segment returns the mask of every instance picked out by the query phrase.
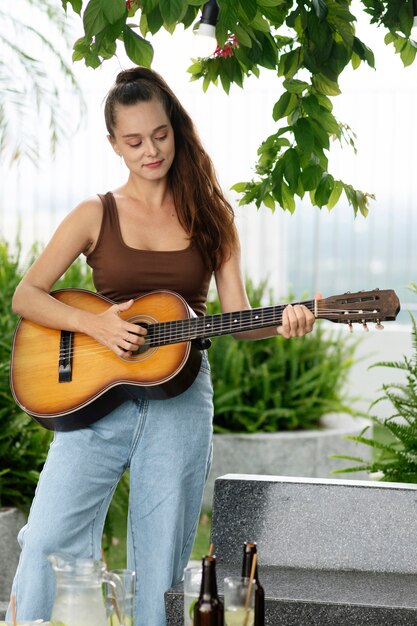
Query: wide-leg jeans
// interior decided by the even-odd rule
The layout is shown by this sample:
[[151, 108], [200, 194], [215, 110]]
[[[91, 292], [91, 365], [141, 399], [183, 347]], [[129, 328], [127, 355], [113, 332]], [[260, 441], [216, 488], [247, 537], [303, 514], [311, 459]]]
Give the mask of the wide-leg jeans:
[[[50, 619], [55, 590], [54, 573], [47, 558], [51, 553], [62, 552], [80, 557], [100, 559], [102, 535], [106, 514], [118, 481], [126, 469], [130, 467], [130, 495], [128, 519], [128, 567], [136, 571], [137, 579], [135, 626], [165, 626], [164, 592], [182, 579], [183, 570], [189, 559], [197, 526], [204, 486], [210, 466], [212, 445], [212, 389], [207, 354], [203, 353], [202, 366], [194, 384], [179, 396], [165, 400], [134, 400], [126, 402], [103, 418], [88, 427], [74, 431], [56, 433], [40, 478], [27, 523], [18, 536], [22, 551], [12, 590], [16, 599], [18, 620]], [[10, 607], [6, 618], [11, 619]]]

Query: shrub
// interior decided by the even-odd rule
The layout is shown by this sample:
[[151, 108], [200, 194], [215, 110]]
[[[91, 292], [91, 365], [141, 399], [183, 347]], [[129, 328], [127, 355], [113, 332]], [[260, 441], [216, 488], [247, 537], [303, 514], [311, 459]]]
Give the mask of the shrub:
[[[222, 336], [214, 339], [209, 352], [213, 378], [215, 415], [214, 430], [219, 433], [244, 432], [248, 433], [317, 428], [324, 414], [332, 412], [343, 412], [352, 413], [350, 403], [343, 395], [343, 387], [352, 364], [356, 344], [341, 331], [331, 331], [318, 322], [313, 332], [301, 338], [287, 340], [279, 336], [260, 341], [236, 341], [232, 336]], [[265, 305], [265, 282], [256, 287], [249, 280], [246, 286], [251, 304], [256, 307]], [[219, 301], [215, 299], [208, 303], [208, 314], [214, 314], [220, 311]], [[272, 304], [270, 293], [268, 305]]]

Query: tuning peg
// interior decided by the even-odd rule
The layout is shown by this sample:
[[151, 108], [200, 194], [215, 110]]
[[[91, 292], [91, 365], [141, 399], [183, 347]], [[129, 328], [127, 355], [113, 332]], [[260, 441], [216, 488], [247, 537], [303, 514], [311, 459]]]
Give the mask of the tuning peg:
[[362, 321], [363, 329], [364, 331], [369, 332], [369, 329], [365, 320]]
[[385, 327], [381, 324], [379, 319], [377, 319], [376, 322], [377, 322], [375, 328], [379, 330], [383, 330], [384, 328]]
[[351, 321], [350, 320], [346, 323], [348, 323], [349, 332], [352, 333], [353, 331], [353, 325]]

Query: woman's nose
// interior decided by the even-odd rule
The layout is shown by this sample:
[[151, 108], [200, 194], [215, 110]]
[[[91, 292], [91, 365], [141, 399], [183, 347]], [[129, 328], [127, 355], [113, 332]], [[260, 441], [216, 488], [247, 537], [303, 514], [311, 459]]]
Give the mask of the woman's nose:
[[157, 147], [155, 143], [152, 139], [150, 139], [146, 141], [145, 146], [145, 154], [148, 156], [153, 156], [158, 153], [156, 152], [158, 151]]

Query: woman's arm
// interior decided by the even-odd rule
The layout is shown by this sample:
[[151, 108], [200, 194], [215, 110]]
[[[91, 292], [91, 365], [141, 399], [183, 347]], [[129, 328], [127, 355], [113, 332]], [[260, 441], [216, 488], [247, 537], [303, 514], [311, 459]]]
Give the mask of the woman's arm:
[[20, 282], [14, 294], [12, 305], [13, 311], [23, 317], [46, 327], [86, 333], [121, 356], [128, 354], [144, 341], [137, 333], [146, 334], [144, 329], [121, 319], [118, 312], [129, 308], [133, 301], [110, 306], [104, 313], [98, 315], [64, 304], [49, 295], [51, 288], [81, 253], [87, 253], [93, 249], [99, 235], [103, 208], [98, 197], [79, 204], [62, 222], [48, 244]]
[[[252, 308], [249, 302], [245, 287], [241, 268], [240, 253], [240, 248], [236, 248], [232, 255], [222, 265], [215, 273], [216, 284], [221, 306], [223, 312], [230, 312], [242, 310], [248, 310]], [[289, 305], [283, 310], [282, 325], [278, 327], [270, 327], [238, 333], [233, 335], [237, 339], [255, 340], [267, 338], [280, 334], [286, 338], [295, 337], [301, 337], [312, 330], [315, 320], [314, 314], [302, 305]]]

